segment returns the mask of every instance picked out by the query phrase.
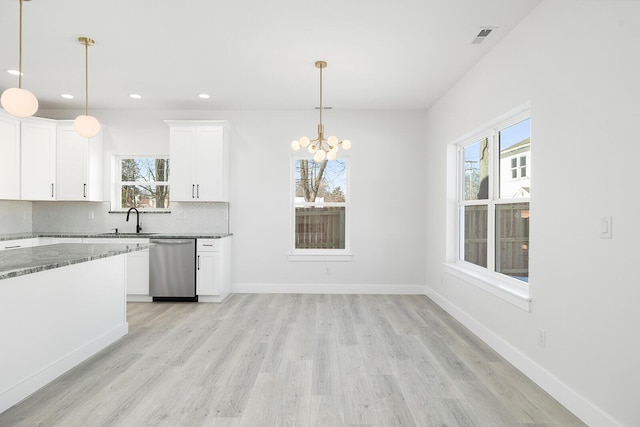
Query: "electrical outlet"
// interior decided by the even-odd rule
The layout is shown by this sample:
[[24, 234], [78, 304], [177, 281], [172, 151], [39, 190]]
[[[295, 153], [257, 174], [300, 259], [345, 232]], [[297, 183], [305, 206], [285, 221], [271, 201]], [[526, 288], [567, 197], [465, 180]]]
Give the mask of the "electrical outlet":
[[537, 341], [538, 345], [542, 348], [545, 348], [546, 346], [546, 332], [544, 329], [540, 328], [538, 330]]
[[92, 220], [96, 217], [95, 216], [94, 211], [89, 211], [88, 216], [89, 219]]
[[223, 214], [223, 220], [228, 220], [228, 211], [224, 211]]

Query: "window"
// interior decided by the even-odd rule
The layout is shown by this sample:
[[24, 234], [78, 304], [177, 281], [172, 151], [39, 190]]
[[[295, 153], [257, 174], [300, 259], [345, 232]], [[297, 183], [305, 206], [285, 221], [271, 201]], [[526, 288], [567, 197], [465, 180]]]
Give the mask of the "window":
[[117, 159], [117, 174], [118, 178], [116, 196], [116, 209], [128, 209], [132, 207], [148, 210], [169, 208], [169, 159], [156, 157], [122, 157]]
[[348, 255], [349, 246], [348, 207], [348, 159], [328, 160], [318, 163], [311, 159], [303, 158], [293, 158], [292, 167], [292, 255]]
[[530, 214], [529, 199], [531, 190], [530, 183], [530, 151], [531, 147], [530, 132], [530, 117], [527, 113], [502, 122], [491, 128], [463, 141], [458, 147], [458, 164], [460, 188], [458, 198], [458, 260], [485, 269], [491, 273], [498, 273], [526, 283], [529, 277], [529, 224]]

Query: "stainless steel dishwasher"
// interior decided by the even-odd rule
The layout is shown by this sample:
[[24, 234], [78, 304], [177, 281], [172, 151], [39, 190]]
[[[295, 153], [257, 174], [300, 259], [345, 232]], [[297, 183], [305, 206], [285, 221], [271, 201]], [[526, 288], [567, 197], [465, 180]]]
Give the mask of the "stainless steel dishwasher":
[[195, 239], [151, 239], [149, 270], [149, 289], [154, 301], [174, 301], [197, 302], [198, 298], [196, 294], [195, 277], [195, 260], [196, 252]]

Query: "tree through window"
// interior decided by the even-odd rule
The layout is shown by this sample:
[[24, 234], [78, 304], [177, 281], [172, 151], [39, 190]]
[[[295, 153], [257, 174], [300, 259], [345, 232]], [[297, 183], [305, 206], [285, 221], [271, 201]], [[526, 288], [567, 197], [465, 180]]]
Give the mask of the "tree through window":
[[121, 158], [119, 162], [120, 178], [118, 185], [119, 201], [119, 208], [126, 209], [133, 207], [140, 209], [165, 209], [169, 207], [169, 158], [163, 158], [138, 157], [139, 158]]

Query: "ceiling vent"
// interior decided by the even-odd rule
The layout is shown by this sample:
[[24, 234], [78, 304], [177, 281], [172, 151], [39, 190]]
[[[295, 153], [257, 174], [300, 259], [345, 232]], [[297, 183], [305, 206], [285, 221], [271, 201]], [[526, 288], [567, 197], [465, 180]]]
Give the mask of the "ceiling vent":
[[471, 43], [472, 44], [479, 44], [483, 42], [489, 35], [493, 30], [493, 28], [482, 28], [475, 38]]

